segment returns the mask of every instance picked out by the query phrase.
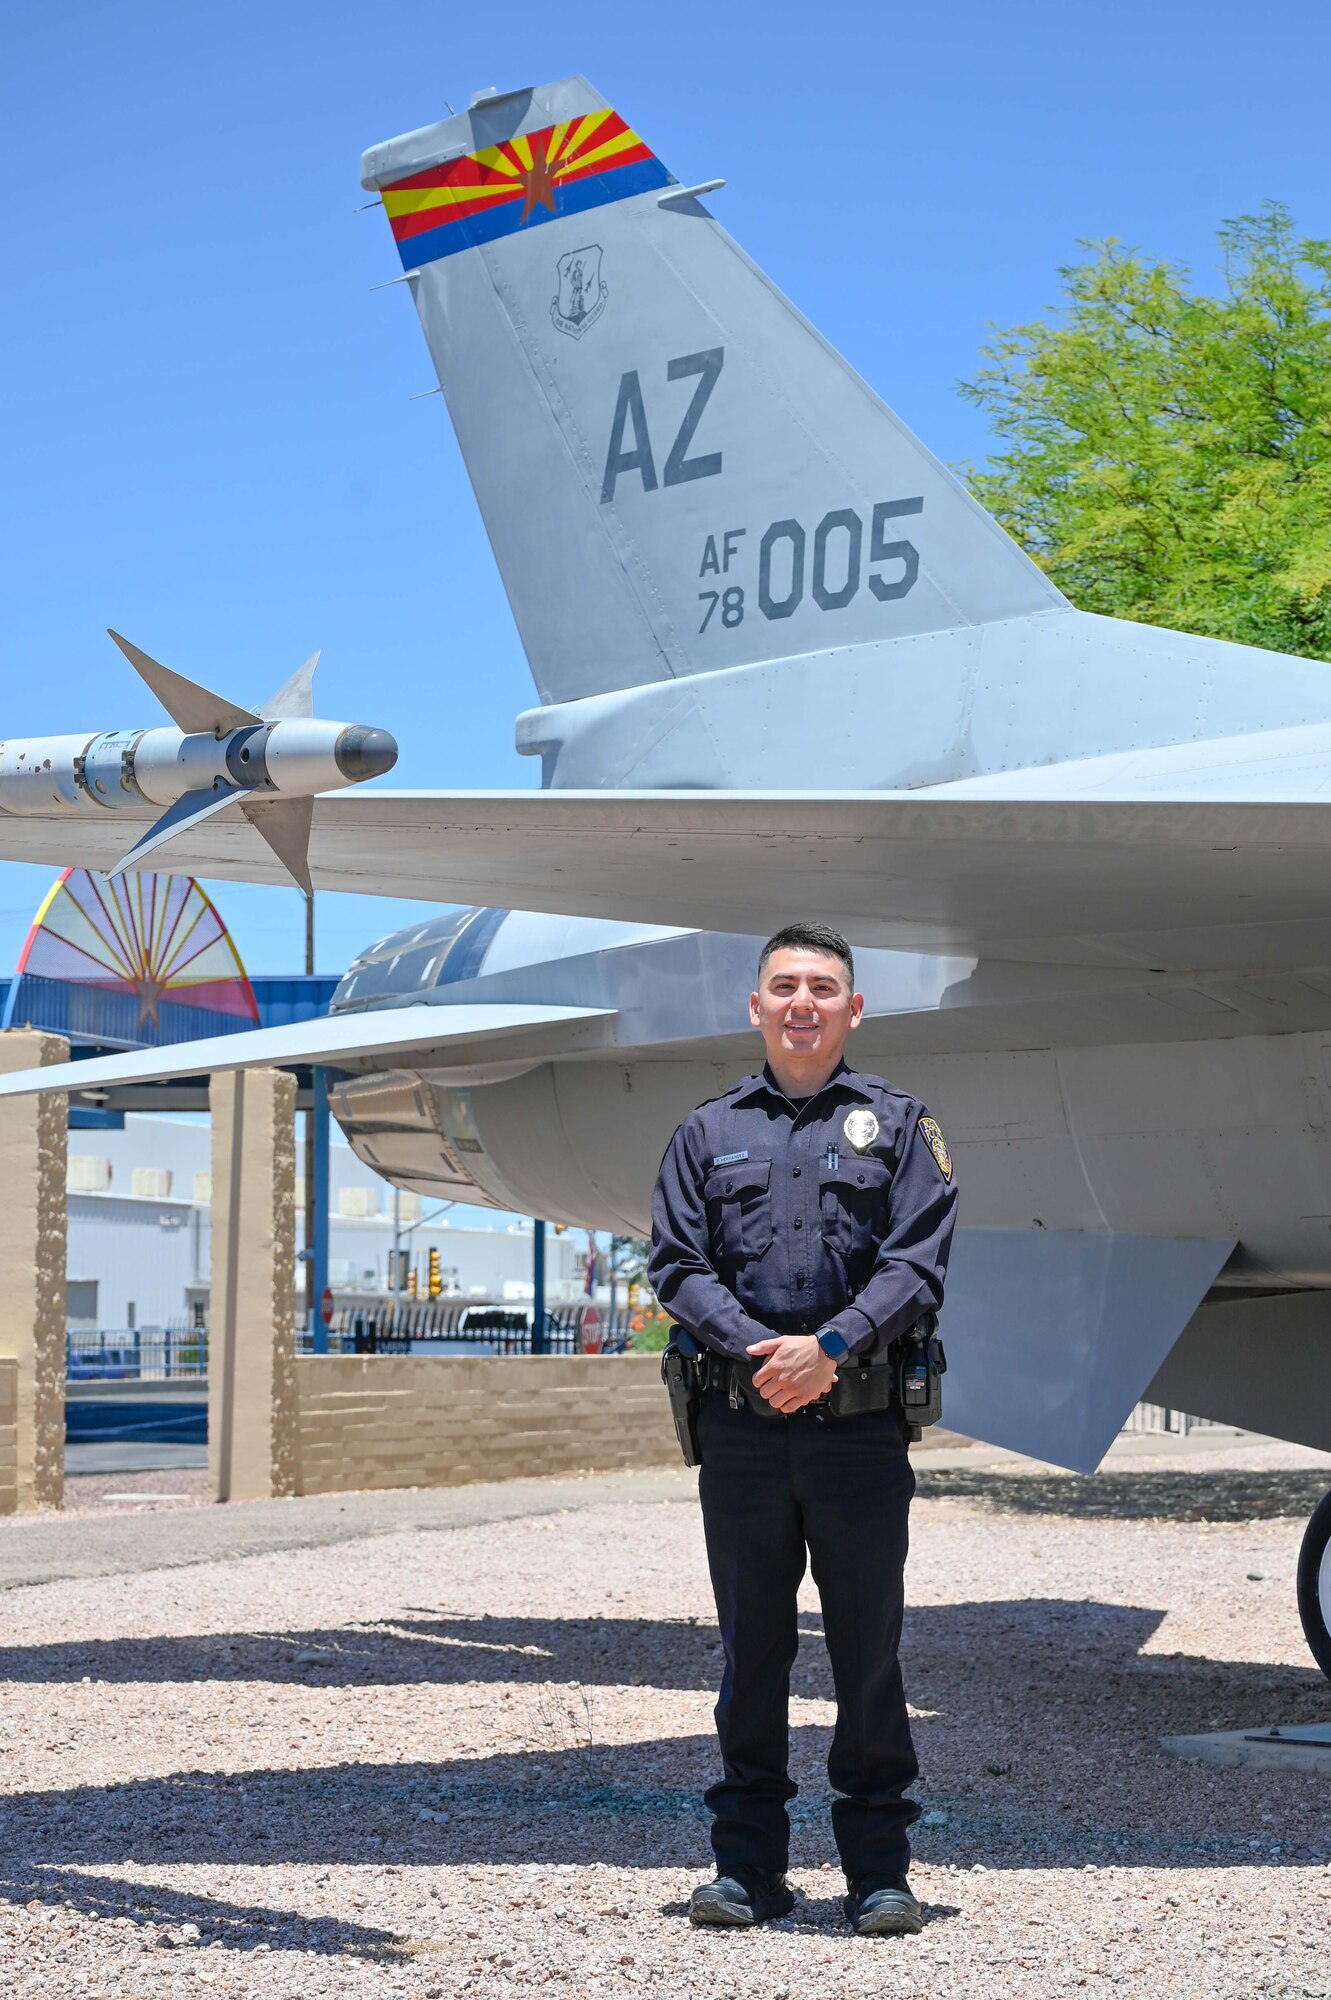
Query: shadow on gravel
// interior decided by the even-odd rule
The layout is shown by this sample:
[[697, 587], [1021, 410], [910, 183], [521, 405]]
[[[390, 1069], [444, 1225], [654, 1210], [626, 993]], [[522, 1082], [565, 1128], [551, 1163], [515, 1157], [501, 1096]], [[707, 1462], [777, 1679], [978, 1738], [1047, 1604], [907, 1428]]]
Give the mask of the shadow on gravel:
[[[416, 1608], [390, 1620], [307, 1630], [57, 1643], [0, 1648], [0, 1684], [257, 1683], [293, 1689], [494, 1684], [534, 1691], [546, 1685], [715, 1692], [724, 1662], [717, 1626], [688, 1620], [526, 1618], [437, 1613]], [[974, 1716], [990, 1698], [1005, 1699], [1028, 1711], [1044, 1691], [1057, 1708], [1101, 1701], [1128, 1671], [1146, 1684], [1153, 1702], [1161, 1705], [1160, 1734], [1236, 1724], [1205, 1721], [1219, 1699], [1239, 1722], [1269, 1695], [1331, 1697], [1325, 1678], [1316, 1670], [1148, 1653], [1165, 1613], [1158, 1609], [1052, 1597], [908, 1606], [902, 1646], [908, 1685], [926, 1706], [962, 1673], [960, 1712]], [[801, 1613], [801, 1651], [791, 1684], [796, 1695], [830, 1698], [832, 1689], [818, 1612]], [[973, 1662], [986, 1662], [983, 1686], [974, 1680]]]
[[1150, 1470], [1102, 1471], [1091, 1476], [958, 1467], [930, 1470], [926, 1457], [914, 1460], [920, 1500], [959, 1500], [999, 1513], [1038, 1514], [1080, 1519], [1169, 1520], [1185, 1523], [1232, 1522], [1277, 1518], [1306, 1519], [1328, 1492], [1327, 1470], [1243, 1471]]
[[[75, 1910], [107, 1920], [128, 1917], [134, 1925], [170, 1930], [188, 1923], [199, 1927], [198, 1948], [218, 1941], [232, 1950], [252, 1952], [256, 1946], [380, 1962], [401, 1962], [410, 1957], [393, 1933], [336, 1919], [303, 1918], [291, 1912], [254, 1905], [239, 1905], [158, 1885], [87, 1874], [67, 1866], [16, 1868], [0, 1865], [0, 1899], [16, 1905], [40, 1904]], [[182, 1956], [180, 1970], [192, 1970], [188, 1950]]]
[[[643, 1686], [709, 1692], [718, 1686], [723, 1658], [716, 1625], [684, 1620], [523, 1618], [413, 1611], [393, 1618], [344, 1627], [257, 1633], [73, 1642], [0, 1648], [0, 1683], [259, 1682], [299, 1687], [565, 1683], [617, 1687]], [[1057, 1645], [1079, 1650], [1092, 1642], [1103, 1661], [1133, 1658], [1148, 1641], [1164, 1615], [1157, 1610], [1051, 1599], [911, 1608], [907, 1615], [911, 1645], [932, 1655], [971, 1651], [1000, 1627], [1009, 1665], [1026, 1654], [1034, 1667]], [[815, 1664], [829, 1688], [818, 1612], [801, 1613], [806, 1669]], [[807, 1691], [797, 1670], [796, 1692]]]
[[[5, 1799], [0, 1891], [25, 1901], [50, 1870], [109, 1867], [336, 1865], [363, 1867], [552, 1864], [706, 1868], [708, 1857], [703, 1791], [717, 1773], [712, 1733], [609, 1743], [601, 1732], [592, 1690], [563, 1687], [509, 1710], [508, 1726], [521, 1740], [549, 1726], [549, 1747], [499, 1750], [446, 1762], [355, 1763], [228, 1772], [204, 1769], [108, 1785], [11, 1794]], [[932, 1704], [914, 1724], [928, 1789], [926, 1818], [917, 1831], [921, 1859], [993, 1870], [1084, 1867], [1225, 1868], [1305, 1866], [1331, 1858], [1319, 1789], [1296, 1775], [1169, 1765], [1161, 1786], [1159, 1734], [1202, 1721], [1216, 1694], [1161, 1658], [1132, 1675], [1121, 1660], [1047, 1661], [1033, 1680], [1000, 1629], [987, 1652], [911, 1660], [907, 1681]], [[833, 1857], [824, 1769], [831, 1731], [799, 1720], [792, 1733], [794, 1864], [813, 1867]], [[1114, 1715], [1091, 1729], [1088, 1755], [1084, 1722], [1098, 1700], [1114, 1703]], [[276, 1913], [238, 1911], [226, 1922], [262, 1927], [282, 1920]], [[171, 1899], [175, 1892], [133, 1888], [132, 1895]], [[327, 1950], [343, 1950], [342, 1932], [329, 1930]], [[647, 1690], [641, 1719], [650, 1728], [653, 1691]]]

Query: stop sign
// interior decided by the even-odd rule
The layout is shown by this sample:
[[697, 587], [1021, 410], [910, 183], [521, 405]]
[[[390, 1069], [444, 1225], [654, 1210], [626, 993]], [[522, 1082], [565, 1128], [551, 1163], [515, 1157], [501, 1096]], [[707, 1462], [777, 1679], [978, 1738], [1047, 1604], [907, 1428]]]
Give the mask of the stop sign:
[[320, 1316], [325, 1327], [330, 1327], [334, 1310], [334, 1301], [331, 1287], [326, 1286], [322, 1293], [320, 1301]]
[[598, 1308], [592, 1304], [583, 1309], [580, 1332], [582, 1352], [600, 1353], [603, 1345], [602, 1319]]

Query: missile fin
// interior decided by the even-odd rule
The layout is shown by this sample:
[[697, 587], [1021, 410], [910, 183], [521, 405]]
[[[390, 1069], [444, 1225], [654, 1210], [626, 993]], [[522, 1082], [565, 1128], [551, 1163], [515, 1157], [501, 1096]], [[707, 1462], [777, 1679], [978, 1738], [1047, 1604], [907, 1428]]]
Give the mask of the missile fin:
[[300, 889], [307, 895], [312, 893], [308, 854], [313, 812], [313, 799], [309, 797], [284, 799], [258, 799], [250, 797], [242, 804], [245, 816], [264, 839]]
[[312, 690], [313, 675], [321, 656], [321, 649], [315, 652], [288, 680], [277, 693], [261, 706], [260, 713], [264, 720], [313, 717], [314, 712]]
[[210, 788], [186, 792], [169, 807], [153, 825], [107, 873], [112, 878], [130, 868], [139, 866], [147, 856], [188, 828], [192, 828], [223, 810], [228, 805], [248, 797], [248, 791], [229, 788], [218, 790]]
[[158, 663], [109, 627], [110, 636], [180, 729], [189, 735], [210, 732], [220, 736], [238, 728], [253, 726], [262, 720], [260, 716], [215, 694]]

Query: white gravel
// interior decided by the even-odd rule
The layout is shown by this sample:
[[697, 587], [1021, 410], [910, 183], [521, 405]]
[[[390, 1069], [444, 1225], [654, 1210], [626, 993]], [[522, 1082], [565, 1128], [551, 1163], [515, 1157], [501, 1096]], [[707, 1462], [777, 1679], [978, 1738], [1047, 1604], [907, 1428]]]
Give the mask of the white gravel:
[[1306, 1655], [1291, 1581], [1308, 1496], [1331, 1477], [1314, 1455], [1250, 1445], [1194, 1457], [1136, 1456], [1089, 1483], [965, 1454], [920, 1469], [905, 1662], [924, 1774], [915, 1881], [930, 1920], [917, 1939], [855, 1940], [843, 1929], [822, 1766], [832, 1713], [815, 1593], [807, 1591], [793, 1714], [797, 1802], [794, 1918], [751, 1935], [693, 1933], [682, 1911], [710, 1856], [698, 1794], [715, 1772], [710, 1712], [720, 1660], [694, 1504], [617, 1505], [441, 1532], [418, 1532], [136, 1574], [87, 1577], [8, 1591], [0, 1664], [0, 1993], [57, 2000], [126, 1996], [501, 1996], [556, 1991], [799, 2000], [888, 1995], [986, 2000], [1080, 1992], [1223, 2000], [1331, 1995], [1331, 1839], [1324, 1778], [1180, 1766], [1158, 1750], [1161, 1735], [1331, 1718], [1331, 1691]]

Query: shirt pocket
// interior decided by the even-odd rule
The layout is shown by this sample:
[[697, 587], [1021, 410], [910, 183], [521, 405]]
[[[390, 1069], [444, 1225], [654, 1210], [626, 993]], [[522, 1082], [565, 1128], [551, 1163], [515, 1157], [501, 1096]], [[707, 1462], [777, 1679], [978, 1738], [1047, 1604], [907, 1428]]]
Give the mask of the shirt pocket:
[[705, 1181], [704, 1190], [715, 1243], [728, 1261], [737, 1262], [762, 1255], [770, 1247], [774, 1236], [770, 1187], [771, 1159], [736, 1163], [713, 1169]]
[[823, 1167], [820, 1172], [821, 1225], [824, 1242], [829, 1251], [846, 1260], [861, 1264], [872, 1259], [887, 1228], [887, 1195], [890, 1182], [889, 1167], [881, 1160], [872, 1156], [852, 1157], [836, 1167]]

